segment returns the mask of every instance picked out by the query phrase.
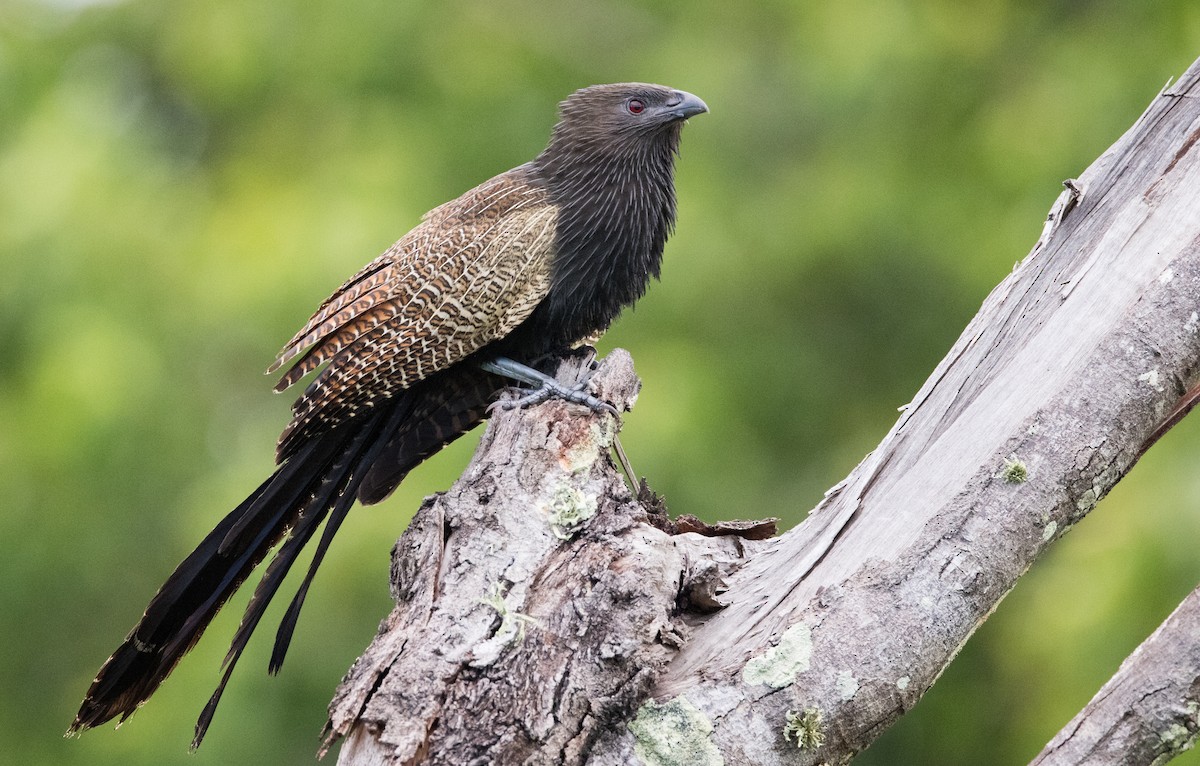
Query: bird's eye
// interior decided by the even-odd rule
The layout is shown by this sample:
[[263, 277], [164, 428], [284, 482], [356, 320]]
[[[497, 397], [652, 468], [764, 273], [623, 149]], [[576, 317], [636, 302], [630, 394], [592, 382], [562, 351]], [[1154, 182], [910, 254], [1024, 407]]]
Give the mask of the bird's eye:
[[626, 105], [628, 112], [635, 115], [640, 114], [645, 110], [645, 103], [641, 100], [635, 98], [628, 101]]

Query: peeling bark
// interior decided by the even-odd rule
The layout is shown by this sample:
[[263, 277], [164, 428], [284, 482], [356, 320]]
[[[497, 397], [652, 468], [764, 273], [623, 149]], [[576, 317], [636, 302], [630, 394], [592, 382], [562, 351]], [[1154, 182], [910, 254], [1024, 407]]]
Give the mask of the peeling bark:
[[[348, 763], [578, 763], [633, 717], [668, 660], [686, 640], [680, 616], [694, 599], [705, 610], [719, 597], [719, 568], [740, 561], [747, 548], [728, 536], [670, 535], [656, 527], [617, 474], [609, 455], [617, 429], [617, 419], [557, 400], [527, 410], [497, 411], [469, 468], [448, 493], [428, 499], [393, 551], [392, 582], [397, 605], [371, 646], [350, 671], [331, 707], [330, 737], [347, 737], [339, 760]], [[624, 410], [631, 406], [639, 386], [628, 353], [611, 353], [592, 380], [599, 396]], [[575, 356], [559, 369], [560, 380], [575, 381], [581, 359]]]
[[[847, 762], [915, 704], [1035, 559], [1094, 507], [1169, 423], [1200, 378], [1200, 114], [1199, 61], [1176, 86], [1160, 94], [1131, 129], [1062, 193], [1030, 255], [998, 286], [881, 443], [795, 530], [769, 541], [678, 533], [637, 502], [618, 477], [608, 456], [617, 422], [560, 401], [497, 415], [462, 480], [425, 504], [394, 551], [393, 582], [397, 606], [344, 682], [331, 708], [330, 737], [346, 737], [340, 760], [346, 763], [647, 763], [810, 764]], [[595, 378], [599, 396], [627, 409], [638, 387], [626, 354], [614, 351]]]

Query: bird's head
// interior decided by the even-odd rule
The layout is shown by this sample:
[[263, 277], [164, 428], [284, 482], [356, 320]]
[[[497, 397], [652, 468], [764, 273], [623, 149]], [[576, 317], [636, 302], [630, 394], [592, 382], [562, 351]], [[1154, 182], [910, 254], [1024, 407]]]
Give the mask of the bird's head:
[[560, 119], [554, 130], [550, 151], [557, 145], [563, 147], [569, 146], [576, 151], [618, 150], [641, 144], [664, 144], [675, 150], [677, 145], [681, 126], [688, 118], [708, 111], [707, 105], [699, 98], [689, 93], [659, 85], [640, 83], [620, 83], [592, 86], [577, 91], [559, 104]]

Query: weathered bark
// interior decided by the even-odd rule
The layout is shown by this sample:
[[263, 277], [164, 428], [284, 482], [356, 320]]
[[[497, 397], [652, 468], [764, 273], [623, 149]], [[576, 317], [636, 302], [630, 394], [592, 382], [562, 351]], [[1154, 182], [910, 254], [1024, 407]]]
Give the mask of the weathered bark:
[[[655, 527], [614, 469], [609, 452], [616, 434], [617, 419], [556, 400], [529, 410], [497, 411], [471, 464], [449, 492], [426, 501], [393, 552], [392, 584], [397, 606], [372, 645], [351, 670], [331, 708], [332, 733], [348, 736], [339, 760], [349, 763], [406, 763], [424, 758], [437, 763], [579, 763], [586, 759], [597, 740], [618, 731], [647, 697], [652, 683], [683, 641], [676, 615], [692, 601], [702, 610], [716, 607], [717, 570], [738, 560], [742, 549], [733, 539], [689, 534], [672, 536]], [[592, 380], [598, 394], [620, 408], [629, 408], [640, 385], [627, 352], [611, 353]], [[562, 365], [559, 378], [573, 382], [579, 371], [578, 356]]]
[[1136, 649], [1079, 715], [1063, 728], [1032, 763], [1038, 766], [1076, 766], [1082, 764], [1159, 764], [1193, 746], [1200, 728], [1200, 593], [1199, 589], [1192, 592], [1156, 631]]
[[[613, 421], [558, 402], [495, 417], [472, 464], [454, 489], [426, 504], [396, 547], [393, 576], [398, 605], [343, 685], [331, 709], [331, 732], [347, 738], [340, 758], [347, 763], [628, 763], [832, 763], [848, 760], [912, 707], [1035, 559], [1088, 512], [1131, 467], [1200, 372], [1200, 101], [1198, 61], [1174, 88], [1157, 96], [1141, 119], [1061, 195], [1034, 250], [996, 289], [875, 451], [796, 530], [767, 542], [660, 532], [619, 480], [607, 455], [615, 429]], [[635, 386], [611, 359], [597, 379], [601, 395], [623, 407]]]

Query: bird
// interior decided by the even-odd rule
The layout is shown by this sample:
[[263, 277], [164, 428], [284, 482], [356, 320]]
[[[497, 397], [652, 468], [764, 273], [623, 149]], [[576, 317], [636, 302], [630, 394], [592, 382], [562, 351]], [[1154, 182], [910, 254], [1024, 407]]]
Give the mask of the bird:
[[664, 247], [676, 221], [675, 167], [683, 124], [709, 107], [689, 92], [654, 84], [619, 83], [584, 87], [562, 100], [548, 144], [534, 159], [493, 178], [425, 214], [418, 225], [337, 289], [283, 348], [268, 373], [290, 366], [274, 387], [279, 393], [317, 373], [292, 406], [292, 418], [278, 439], [275, 471], [205, 537], [165, 581], [123, 643], [101, 667], [66, 734], [75, 734], [117, 718], [121, 724], [145, 702], [199, 639], [220, 608], [274, 549], [222, 663], [222, 676], [197, 721], [191, 749], [201, 745], [234, 667], [287, 572], [324, 522], [309, 567], [277, 630], [268, 672], [280, 670], [310, 584], [333, 538], [356, 500], [367, 506], [385, 499], [415, 466], [486, 419], [499, 394], [515, 381], [535, 387], [530, 394], [501, 403], [520, 407], [554, 396], [597, 410], [613, 409], [582, 386], [567, 387], [531, 365], [599, 335], [659, 277]]

